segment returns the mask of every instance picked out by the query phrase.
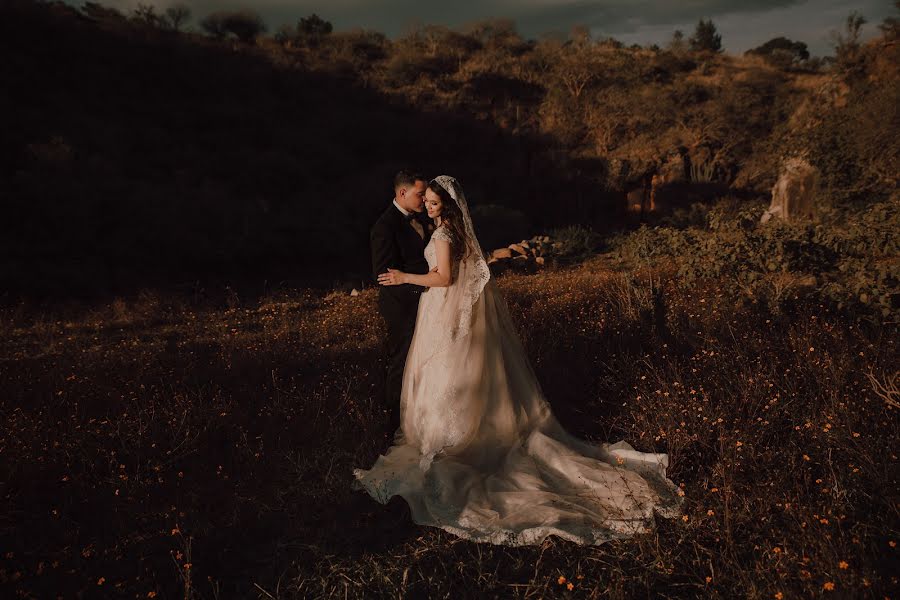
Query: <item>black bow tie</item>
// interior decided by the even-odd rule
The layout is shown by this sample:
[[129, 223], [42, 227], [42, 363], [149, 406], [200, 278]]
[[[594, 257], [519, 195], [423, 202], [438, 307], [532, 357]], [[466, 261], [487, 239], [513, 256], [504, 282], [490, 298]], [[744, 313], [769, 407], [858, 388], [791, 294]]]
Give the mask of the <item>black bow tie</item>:
[[422, 217], [418, 214], [420, 213], [412, 212], [407, 213], [409, 214], [403, 215], [407, 223], [414, 221], [412, 220], [418, 220], [421, 224], [422, 220]]

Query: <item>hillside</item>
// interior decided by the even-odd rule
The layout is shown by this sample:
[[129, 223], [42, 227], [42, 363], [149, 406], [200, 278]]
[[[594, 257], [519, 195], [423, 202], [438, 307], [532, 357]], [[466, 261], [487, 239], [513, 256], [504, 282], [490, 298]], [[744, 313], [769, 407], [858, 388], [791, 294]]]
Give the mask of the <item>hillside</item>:
[[884, 192], [885, 182], [896, 176], [896, 69], [888, 58], [897, 46], [863, 52], [858, 60], [867, 79], [817, 65], [779, 67], [759, 58], [623, 47], [610, 40], [523, 40], [507, 24], [490, 22], [465, 34], [428, 26], [396, 41], [373, 32], [336, 32], [315, 41], [282, 32], [251, 44], [159, 29], [90, 3], [82, 12], [61, 4], [15, 0], [3, 4], [0, 33], [8, 51], [0, 69], [7, 85], [0, 98], [11, 118], [0, 143], [5, 211], [0, 277], [11, 296], [106, 296], [160, 286], [184, 290], [231, 285], [255, 291], [280, 283], [305, 285], [368, 280], [367, 229], [390, 195], [389, 180], [398, 167], [413, 164], [427, 173], [451, 172], [467, 185], [487, 248], [576, 222], [606, 233], [626, 226], [626, 191], [646, 185], [654, 173], [674, 180], [664, 205], [672, 208], [728, 195], [747, 200], [765, 198], [778, 173], [781, 156], [803, 150], [823, 169], [827, 186], [823, 203]]
[[[336, 76], [274, 66], [265, 54], [254, 50], [240, 51], [193, 36], [179, 37], [128, 26], [111, 30], [76, 16], [69, 8], [25, 4], [4, 4], [2, 40], [15, 50], [2, 65], [8, 114], [15, 114], [2, 139], [5, 217], [3, 235], [3, 288], [65, 296], [161, 285], [193, 285], [195, 281], [252, 281], [256, 287], [275, 278], [301, 281], [338, 279], [350, 272], [365, 272], [368, 264], [368, 228], [392, 196], [390, 182], [397, 169], [412, 162], [431, 173], [443, 167], [490, 187], [503, 198], [518, 198], [536, 177], [522, 171], [525, 143], [490, 126], [453, 114], [418, 111]], [[542, 173], [536, 186], [554, 186], [554, 173]]]

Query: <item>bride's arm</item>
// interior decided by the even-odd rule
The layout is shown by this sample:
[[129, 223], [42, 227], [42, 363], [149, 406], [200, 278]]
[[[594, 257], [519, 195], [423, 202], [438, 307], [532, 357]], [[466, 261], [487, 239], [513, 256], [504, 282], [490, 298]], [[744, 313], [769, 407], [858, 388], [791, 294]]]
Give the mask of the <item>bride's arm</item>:
[[448, 241], [438, 239], [434, 240], [436, 255], [437, 265], [430, 273], [422, 275], [406, 273], [398, 270], [390, 269], [385, 273], [378, 276], [379, 283], [383, 285], [393, 285], [410, 284], [428, 287], [447, 287], [452, 284], [450, 245]]

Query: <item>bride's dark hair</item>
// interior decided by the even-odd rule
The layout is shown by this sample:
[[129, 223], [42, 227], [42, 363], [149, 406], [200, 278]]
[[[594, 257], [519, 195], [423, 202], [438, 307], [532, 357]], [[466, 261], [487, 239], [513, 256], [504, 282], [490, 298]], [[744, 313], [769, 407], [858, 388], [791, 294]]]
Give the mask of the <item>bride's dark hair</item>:
[[459, 261], [469, 255], [470, 245], [467, 239], [462, 214], [456, 202], [447, 190], [433, 179], [428, 185], [428, 188], [440, 197], [442, 202], [441, 215], [441, 222], [450, 234], [451, 240], [451, 255], [454, 261]]

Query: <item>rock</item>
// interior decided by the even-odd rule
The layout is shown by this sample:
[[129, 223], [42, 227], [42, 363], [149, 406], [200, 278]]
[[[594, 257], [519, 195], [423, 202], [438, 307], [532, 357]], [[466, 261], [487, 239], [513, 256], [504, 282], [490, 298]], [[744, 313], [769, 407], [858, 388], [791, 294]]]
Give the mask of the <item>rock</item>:
[[817, 284], [817, 280], [816, 276], [812, 275], [808, 275], [800, 278], [797, 282], [797, 287], [815, 287]]
[[518, 243], [511, 244], [507, 247], [496, 249], [488, 254], [487, 261], [493, 273], [501, 273], [509, 269], [519, 272], [533, 273], [546, 264], [549, 256], [553, 255], [553, 247], [558, 244], [551, 241], [550, 236], [536, 236], [531, 239], [526, 239]]
[[355, 287], [350, 293], [350, 296], [353, 297], [359, 296], [360, 294], [359, 289], [358, 291]]
[[783, 167], [781, 176], [772, 188], [772, 198], [770, 206], [760, 219], [760, 223], [765, 223], [774, 217], [780, 218], [788, 221], [814, 217], [814, 200], [818, 192], [819, 170], [802, 158], [794, 157], [786, 160]]

